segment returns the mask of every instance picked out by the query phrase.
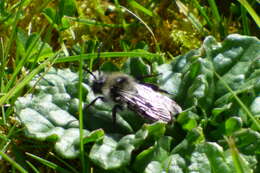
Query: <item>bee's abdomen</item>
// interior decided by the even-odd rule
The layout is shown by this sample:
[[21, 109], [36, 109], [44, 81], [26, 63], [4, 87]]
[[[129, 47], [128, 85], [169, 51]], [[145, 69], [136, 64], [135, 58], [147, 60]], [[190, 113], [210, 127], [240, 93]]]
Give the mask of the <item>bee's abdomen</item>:
[[156, 91], [155, 91], [151, 88], [141, 84], [136, 84], [136, 88], [137, 92], [136, 93], [132, 93], [125, 91], [120, 92], [120, 97], [123, 102], [126, 102], [129, 108], [143, 117], [147, 119], [149, 119], [153, 121], [157, 121], [160, 120], [165, 122], [169, 122], [171, 121], [173, 116], [181, 112], [182, 111], [179, 105], [176, 104], [173, 100], [162, 94]]

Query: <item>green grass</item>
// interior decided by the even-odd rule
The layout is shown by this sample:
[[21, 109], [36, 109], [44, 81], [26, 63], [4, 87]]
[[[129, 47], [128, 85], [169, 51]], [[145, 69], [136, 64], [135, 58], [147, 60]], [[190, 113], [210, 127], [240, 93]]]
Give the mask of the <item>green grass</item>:
[[[129, 58], [141, 57], [148, 64], [155, 61], [159, 64], [171, 61], [175, 57], [201, 45], [206, 35], [212, 35], [220, 41], [231, 33], [239, 33], [259, 37], [260, 18], [256, 12], [258, 3], [254, 0], [250, 1], [240, 0], [228, 4], [229, 8], [224, 8], [215, 0], [202, 1], [198, 0], [186, 1], [161, 1], [147, 0], [143, 2], [132, 0], [127, 1], [123, 4], [119, 1], [110, 2], [97, 0], [89, 2], [68, 0], [58, 1], [23, 1], [0, 1], [0, 104], [1, 108], [0, 125], [0, 172], [42, 172], [90, 172], [96, 169], [99, 170], [95, 164], [90, 161], [85, 151], [89, 146], [84, 144], [83, 117], [84, 87], [79, 85], [79, 105], [78, 110], [80, 126], [80, 159], [74, 159], [70, 161], [61, 158], [50, 150], [41, 149], [37, 151], [31, 150], [27, 147], [17, 147], [29, 145], [24, 138], [23, 126], [17, 122], [14, 105], [18, 98], [36, 91], [27, 87], [35, 76], [42, 72], [47, 72], [51, 67], [62, 68], [70, 68], [79, 73], [80, 81], [84, 80], [84, 69], [86, 65], [91, 70], [97, 69], [100, 65], [97, 61], [97, 44], [104, 43], [100, 55], [102, 63], [111, 62], [116, 65], [112, 68], [120, 68]], [[241, 159], [233, 138], [225, 138], [231, 150], [237, 172], [245, 172], [249, 169]], [[225, 87], [229, 90], [255, 126], [256, 131], [260, 130], [259, 119], [255, 118], [244, 103], [228, 85], [224, 83]], [[184, 33], [181, 38], [175, 39], [170, 38], [175, 33]], [[229, 10], [232, 4], [236, 12]], [[31, 146], [38, 147], [32, 140]], [[195, 45], [189, 40], [197, 40]], [[114, 8], [108, 9], [111, 5]]]

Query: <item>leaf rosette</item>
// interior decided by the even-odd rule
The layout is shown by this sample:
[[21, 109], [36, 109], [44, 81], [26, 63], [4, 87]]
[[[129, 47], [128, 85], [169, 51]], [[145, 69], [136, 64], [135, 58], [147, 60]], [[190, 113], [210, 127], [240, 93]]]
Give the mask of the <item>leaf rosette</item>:
[[[117, 125], [112, 124], [111, 106], [100, 101], [88, 109], [84, 109], [84, 143], [92, 142], [90, 150], [86, 151], [93, 163], [106, 170], [115, 169], [127, 172], [169, 172], [173, 171], [184, 172], [211, 172], [217, 171], [232, 172], [236, 171], [236, 167], [232, 161], [233, 156], [226, 142], [223, 142], [223, 135], [232, 136], [236, 139], [237, 145], [240, 152], [240, 159], [247, 166], [240, 168], [245, 171], [257, 169], [255, 155], [259, 153], [258, 149], [260, 144], [259, 132], [260, 62], [260, 42], [257, 38], [235, 34], [229, 36], [221, 43], [210, 36], [205, 39], [200, 49], [193, 50], [184, 55], [179, 56], [169, 63], [162, 64], [152, 61], [153, 71], [161, 74], [154, 80], [161, 88], [168, 91], [173, 99], [185, 110], [176, 117], [174, 123], [166, 125], [160, 122], [152, 124], [143, 124], [147, 122], [134, 113], [127, 110], [120, 112], [117, 117]], [[79, 135], [78, 110], [79, 104], [78, 95], [79, 81], [78, 74], [73, 72], [68, 69], [62, 70], [52, 68], [41, 80], [39, 75], [29, 85], [33, 88], [35, 93], [19, 98], [15, 104], [17, 116], [25, 127], [26, 136], [35, 139], [53, 141], [57, 152], [65, 158], [76, 158], [79, 153]], [[150, 67], [139, 57], [128, 59], [122, 70], [136, 77], [139, 74], [146, 75], [150, 73]], [[85, 81], [79, 84], [83, 86], [84, 107], [95, 98], [90, 86], [90, 80], [87, 76]], [[103, 64], [103, 70], [115, 70], [111, 63]], [[255, 128], [259, 131], [251, 131]], [[249, 146], [248, 141], [252, 141]]]

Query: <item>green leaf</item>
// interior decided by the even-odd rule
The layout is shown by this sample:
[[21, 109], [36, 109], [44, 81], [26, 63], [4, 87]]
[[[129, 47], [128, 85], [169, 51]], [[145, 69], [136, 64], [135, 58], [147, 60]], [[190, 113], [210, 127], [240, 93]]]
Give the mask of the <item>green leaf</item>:
[[186, 165], [185, 161], [182, 157], [177, 154], [173, 154], [175, 155], [171, 155], [164, 160], [163, 162], [159, 161], [151, 161], [147, 166], [144, 171], [145, 172], [149, 173], [158, 172], [170, 172], [183, 173], [186, 167]]
[[128, 2], [132, 7], [137, 9], [141, 11], [147, 15], [152, 16], [150, 17], [154, 16], [153, 12], [143, 6], [134, 0], [128, 0]]
[[[27, 55], [29, 50], [30, 52], [29, 56], [27, 61], [34, 62], [42, 61], [49, 57], [53, 56], [53, 52], [51, 47], [46, 43], [42, 41], [38, 38], [41, 36], [37, 33], [33, 33], [29, 36], [28, 36], [20, 29], [19, 29], [17, 34], [18, 34], [16, 42], [17, 46], [17, 54], [22, 57]], [[30, 48], [33, 47], [33, 49]]]
[[66, 30], [67, 29], [71, 26], [69, 20], [69, 19], [63, 17], [61, 20], [61, 24], [60, 31]]
[[163, 170], [161, 166], [160, 162], [155, 161], [151, 161], [144, 171], [146, 173], [150, 173], [163, 172]]
[[91, 142], [95, 142], [103, 139], [104, 135], [105, 135], [103, 130], [102, 129], [98, 129], [98, 130], [93, 131], [87, 135], [84, 139], [84, 143], [83, 141], [84, 144]]
[[[73, 115], [68, 112], [71, 107], [70, 102], [74, 103], [75, 97], [74, 99], [72, 95], [75, 93], [67, 93], [67, 91], [73, 91], [73, 89], [71, 88], [67, 90], [67, 87], [71, 87], [72, 82], [76, 88], [78, 82], [78, 78], [77, 74], [73, 73], [69, 70], [59, 70], [51, 69], [49, 73], [44, 76], [44, 80], [40, 80], [36, 88], [36, 95], [28, 95], [24, 97], [19, 98], [15, 103], [16, 108], [16, 112], [19, 118], [25, 127], [25, 132], [28, 137], [33, 138], [39, 140], [46, 140], [50, 141], [55, 142], [55, 149], [58, 153], [64, 157], [69, 158], [74, 158], [79, 155], [79, 150], [78, 146], [79, 142], [79, 136], [78, 121]], [[30, 86], [34, 86], [39, 78], [39, 76], [30, 82]], [[86, 130], [84, 132], [85, 137], [87, 137], [90, 131]]]
[[[253, 163], [255, 159], [255, 156], [247, 156], [240, 153], [239, 153], [237, 148], [233, 137], [231, 136], [229, 137], [224, 137], [228, 144], [229, 148], [229, 150], [227, 150], [226, 155], [227, 160], [232, 168], [233, 168], [235, 172], [253, 172], [252, 169], [251, 169], [252, 168], [255, 163]], [[231, 162], [228, 160], [232, 160], [229, 158], [232, 157], [232, 159], [233, 162]]]
[[212, 113], [211, 122], [212, 124], [216, 125], [218, 124], [217, 120], [221, 118], [221, 113], [222, 113], [229, 110], [230, 109], [232, 104], [230, 103], [228, 104], [226, 104], [221, 107], [216, 107], [212, 109]]
[[259, 96], [255, 98], [252, 103], [250, 107], [250, 108], [252, 112], [255, 116], [260, 117], [260, 96]]
[[189, 167], [189, 171], [204, 172], [221, 172], [221, 171], [229, 173], [230, 172], [232, 172], [231, 168], [229, 166], [224, 157], [223, 148], [216, 143], [208, 142], [204, 142], [206, 143], [198, 144], [196, 147], [195, 152], [192, 153], [191, 158], [192, 163]]
[[56, 10], [52, 8], [45, 8], [43, 11], [43, 13], [46, 18], [49, 22], [51, 24], [59, 31], [62, 31], [68, 29], [70, 26], [69, 19], [63, 17], [66, 16], [75, 16], [76, 12], [77, 12], [76, 3], [74, 0], [60, 0], [59, 3], [58, 10]]
[[188, 168], [188, 171], [191, 172], [205, 173], [212, 172], [211, 169], [209, 160], [207, 158], [205, 153], [203, 153], [195, 151], [195, 152], [192, 153], [191, 158], [191, 163]]
[[172, 154], [174, 155], [170, 155], [165, 161], [164, 159], [163, 166], [164, 170], [167, 172], [173, 172], [180, 173], [184, 173], [185, 170], [187, 166], [186, 167], [186, 163], [184, 159], [184, 157], [183, 159], [180, 155], [176, 154]]
[[243, 130], [236, 132], [235, 135], [237, 142], [236, 140], [236, 145], [240, 152], [244, 153], [245, 154], [250, 155], [259, 154], [260, 152], [260, 133], [256, 131], [249, 129], [243, 129]]
[[205, 141], [205, 138], [201, 128], [195, 128], [193, 129], [187, 133], [186, 137], [176, 146], [172, 149], [171, 153], [174, 154], [178, 154], [182, 156], [185, 156], [187, 154], [191, 154], [191, 152], [195, 147], [196, 144], [200, 143]]
[[119, 71], [119, 68], [111, 62], [106, 62], [103, 64], [102, 65], [100, 68], [101, 71], [108, 72], [112, 72]]
[[237, 117], [232, 117], [228, 119], [225, 123], [226, 134], [227, 133], [229, 135], [236, 131], [239, 131], [237, 130], [241, 129], [242, 125], [242, 121], [241, 118]]
[[[222, 44], [223, 46], [218, 49], [214, 49], [211, 53], [213, 54], [213, 62], [217, 73], [221, 74], [223, 78], [232, 89], [235, 90], [239, 88], [246, 80], [246, 74], [249, 69], [252, 61], [257, 58], [260, 52], [260, 48], [259, 41], [255, 38], [246, 36], [242, 36], [235, 34], [228, 36]], [[222, 94], [227, 91], [219, 81], [217, 84], [217, 94]]]
[[63, 0], [59, 1], [59, 14], [61, 18], [64, 16], [74, 16], [77, 9], [76, 8], [76, 2], [73, 0]]
[[196, 114], [190, 111], [186, 112], [183, 112], [179, 114], [177, 118], [177, 122], [181, 124], [183, 128], [184, 129], [189, 131], [198, 126], [196, 125], [198, 124], [197, 121], [199, 118], [200, 117]]
[[143, 128], [139, 130], [136, 134], [127, 135], [122, 138], [117, 142], [116, 141], [116, 140], [111, 137], [107, 136], [104, 137], [102, 141], [96, 142], [92, 148], [89, 156], [92, 161], [101, 167], [106, 170], [112, 169], [119, 168], [126, 165], [130, 163], [131, 159], [131, 154], [134, 149], [138, 149], [140, 146], [148, 136], [155, 135], [157, 131], [150, 130], [148, 129], [154, 128], [154, 126], [160, 125], [160, 123], [149, 126], [143, 126]]
[[141, 58], [131, 58], [130, 61], [130, 74], [135, 77], [138, 78], [143, 77], [149, 75], [149, 69], [147, 64], [145, 64]]
[[164, 171], [169, 172], [174, 171], [179, 172], [183, 172], [185, 169], [186, 165], [185, 161], [181, 156], [177, 154], [169, 155], [169, 148], [164, 145], [172, 141], [172, 139], [168, 137], [164, 136], [165, 137], [161, 137], [156, 143], [155, 146], [149, 148], [138, 155], [135, 161], [134, 166], [137, 172], [144, 169], [144, 172], [158, 172], [158, 171], [162, 172]]
[[167, 91], [174, 96], [175, 96], [179, 93], [181, 81], [182, 75], [182, 73], [178, 73], [174, 72], [174, 69], [171, 64], [163, 64], [161, 65], [156, 67], [156, 70], [158, 74], [161, 74], [158, 77], [158, 84], [161, 86], [159, 87]]
[[[161, 162], [167, 158], [168, 156], [169, 151], [167, 151], [167, 149], [168, 147], [165, 148], [165, 144], [169, 143], [172, 139], [168, 137], [164, 136], [165, 137], [161, 137], [156, 143], [155, 146], [153, 146], [142, 152], [136, 157], [134, 164], [134, 169], [137, 171], [141, 171], [141, 173], [144, 169], [148, 169], [147, 172], [150, 168], [149, 167], [157, 166], [156, 167], [158, 170], [159, 168], [157, 162]], [[151, 165], [150, 165], [151, 163], [156, 163]], [[153, 161], [158, 161], [156, 162], [151, 162]]]
[[57, 16], [56, 11], [52, 8], [45, 8], [43, 11], [43, 13], [46, 18], [51, 25], [53, 25], [54, 28], [58, 30]]

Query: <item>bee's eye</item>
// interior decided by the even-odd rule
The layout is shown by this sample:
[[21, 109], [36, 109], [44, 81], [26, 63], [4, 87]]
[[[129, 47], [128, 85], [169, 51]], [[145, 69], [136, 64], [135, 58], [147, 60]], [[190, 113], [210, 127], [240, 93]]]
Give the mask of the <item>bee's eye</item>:
[[104, 81], [102, 80], [97, 80], [96, 82], [95, 80], [92, 86], [93, 92], [96, 93], [102, 93], [102, 88], [104, 84]]
[[120, 77], [116, 79], [116, 83], [119, 84], [120, 84], [124, 83], [127, 79], [124, 77]]

